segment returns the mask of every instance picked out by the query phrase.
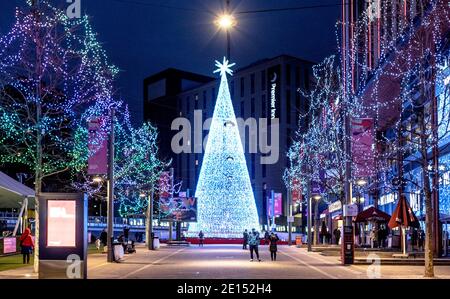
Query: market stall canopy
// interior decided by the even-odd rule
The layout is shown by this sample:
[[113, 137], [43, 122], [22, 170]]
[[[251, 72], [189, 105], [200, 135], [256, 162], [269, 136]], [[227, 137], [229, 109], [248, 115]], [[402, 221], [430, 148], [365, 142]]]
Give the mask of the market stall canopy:
[[387, 222], [391, 219], [390, 215], [374, 207], [371, 207], [359, 213], [356, 217], [355, 221], [353, 221], [357, 223], [362, 222], [374, 221], [375, 222]]
[[389, 221], [388, 225], [391, 229], [399, 226], [408, 227], [414, 227], [419, 228], [420, 226], [419, 220], [417, 218], [409, 205], [409, 204], [404, 195], [401, 195], [393, 214]]
[[34, 190], [26, 186], [2, 172], [0, 170], [0, 208], [20, 208], [25, 197], [26, 198], [29, 198], [28, 208], [34, 208], [34, 198], [35, 194]]

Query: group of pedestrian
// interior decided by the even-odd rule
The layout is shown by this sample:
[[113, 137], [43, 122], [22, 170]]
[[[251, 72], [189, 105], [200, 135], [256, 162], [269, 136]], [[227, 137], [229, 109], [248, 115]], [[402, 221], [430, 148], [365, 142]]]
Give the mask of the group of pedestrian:
[[[249, 246], [250, 254], [250, 261], [253, 262], [254, 260], [254, 255], [256, 255], [256, 259], [261, 263], [260, 255], [259, 257], [260, 234], [253, 228], [250, 233], [246, 229], [243, 233], [243, 249], [247, 250], [247, 246]], [[269, 233], [267, 230], [264, 235], [264, 244], [269, 246], [269, 250], [271, 254], [271, 260], [276, 262], [277, 243], [279, 240], [278, 236], [273, 232]]]
[[424, 249], [425, 233], [422, 229], [414, 229], [413, 227], [411, 235], [411, 240], [412, 250], [414, 251], [415, 246], [417, 246], [417, 248], [420, 252], [421, 251]]

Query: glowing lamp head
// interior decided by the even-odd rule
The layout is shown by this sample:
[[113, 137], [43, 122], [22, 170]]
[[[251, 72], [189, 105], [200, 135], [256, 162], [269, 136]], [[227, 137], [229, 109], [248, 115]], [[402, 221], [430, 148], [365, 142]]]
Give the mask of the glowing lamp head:
[[367, 181], [363, 179], [358, 179], [356, 182], [357, 185], [359, 186], [363, 186], [367, 184]]
[[322, 199], [321, 198], [321, 195], [317, 194], [313, 196], [313, 199], [318, 200]]
[[140, 193], [139, 197], [140, 196], [142, 198], [143, 198], [147, 195], [144, 193]]
[[219, 16], [215, 22], [217, 26], [221, 29], [226, 30], [228, 30], [234, 27], [236, 24], [237, 23], [235, 19], [232, 15], [228, 14], [224, 14], [220, 16]]
[[93, 178], [93, 182], [97, 183], [101, 183], [103, 181], [102, 177], [98, 176], [97, 176]]

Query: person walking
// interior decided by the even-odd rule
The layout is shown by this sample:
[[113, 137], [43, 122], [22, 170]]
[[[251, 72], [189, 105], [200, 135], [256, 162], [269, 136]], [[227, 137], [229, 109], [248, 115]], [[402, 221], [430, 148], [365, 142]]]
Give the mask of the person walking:
[[103, 252], [106, 253], [107, 239], [108, 238], [107, 235], [106, 229], [103, 229], [103, 230], [100, 235], [100, 240], [103, 246]]
[[245, 231], [243, 233], [243, 249], [245, 249], [246, 251], [247, 248], [249, 236], [247, 229], [245, 229]]
[[420, 229], [418, 235], [418, 249], [419, 251], [423, 251], [425, 236], [424, 230]]
[[268, 231], [265, 231], [264, 238], [264, 245], [268, 245], [269, 243], [269, 239], [270, 235]]
[[341, 233], [339, 229], [338, 228], [335, 228], [334, 232], [333, 230], [333, 234], [335, 238], [335, 244], [338, 245], [339, 243]]
[[411, 243], [412, 251], [416, 250], [415, 249], [416, 244], [417, 246], [418, 240], [418, 233], [417, 229], [413, 228], [412, 227], [411, 239]]
[[204, 234], [201, 230], [198, 235], [199, 241], [199, 247], [203, 247], [204, 239]]
[[276, 261], [277, 245], [277, 241], [279, 241], [279, 239], [277, 235], [273, 232], [272, 232], [269, 237], [269, 241], [270, 243], [269, 248], [271, 256], [271, 260], [274, 261]]
[[124, 241], [127, 242], [128, 242], [129, 238], [129, 234], [130, 228], [128, 225], [126, 225], [123, 227], [123, 231]]
[[30, 253], [31, 255], [33, 248], [34, 250], [34, 243], [32, 238], [30, 229], [26, 228], [20, 239], [21, 252], [23, 256], [23, 264], [29, 264], [30, 262]]
[[377, 228], [373, 227], [371, 232], [370, 234], [371, 244], [371, 248], [374, 248], [376, 245], [378, 234], [376, 229]]
[[260, 263], [261, 261], [261, 260], [259, 256], [259, 252], [258, 247], [260, 241], [259, 234], [254, 228], [252, 228], [252, 232], [249, 235], [249, 240], [250, 252], [251, 260], [249, 261], [253, 261], [254, 260], [253, 256], [254, 257], [253, 253], [255, 252], [257, 258]]

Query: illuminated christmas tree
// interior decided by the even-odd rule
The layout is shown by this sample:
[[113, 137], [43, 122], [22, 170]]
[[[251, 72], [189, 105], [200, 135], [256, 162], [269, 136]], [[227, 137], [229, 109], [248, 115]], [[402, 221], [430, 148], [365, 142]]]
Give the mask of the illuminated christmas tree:
[[225, 238], [240, 237], [245, 229], [259, 228], [258, 216], [253, 191], [251, 185], [243, 149], [229, 90], [226, 74], [232, 75], [231, 64], [224, 58], [223, 63], [216, 61], [217, 70], [213, 73], [220, 73], [221, 80], [214, 112], [199, 178], [195, 195], [198, 199], [198, 222], [190, 225], [189, 230], [189, 236], [196, 236], [201, 229], [207, 238]]

